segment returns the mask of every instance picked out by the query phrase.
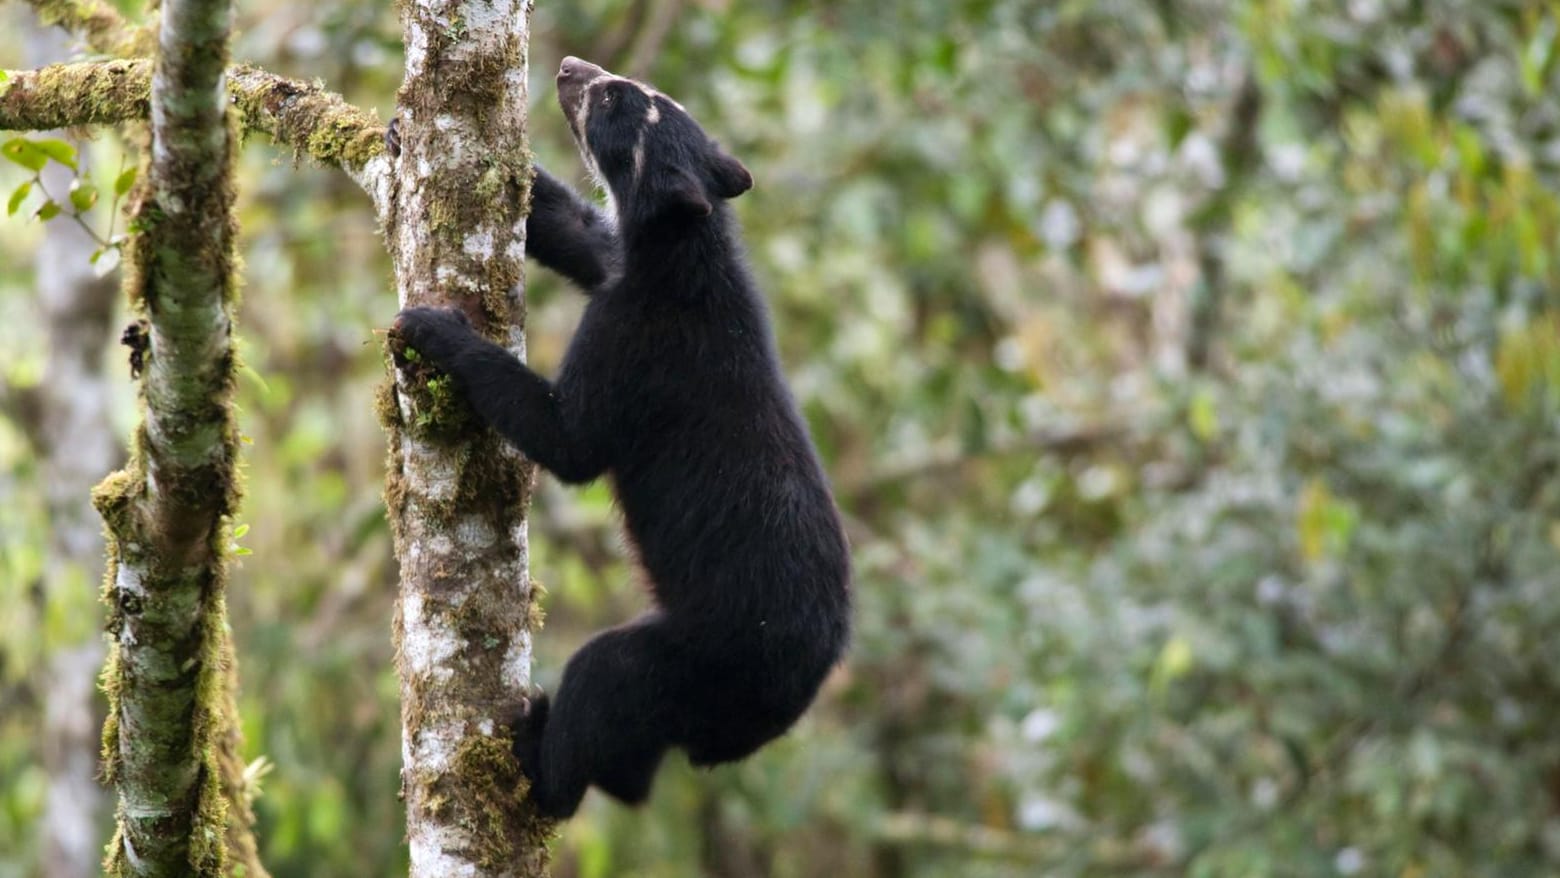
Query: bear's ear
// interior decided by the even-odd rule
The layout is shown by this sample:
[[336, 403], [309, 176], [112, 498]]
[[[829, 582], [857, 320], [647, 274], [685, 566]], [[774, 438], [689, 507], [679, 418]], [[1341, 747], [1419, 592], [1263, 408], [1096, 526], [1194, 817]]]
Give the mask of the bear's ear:
[[714, 211], [702, 184], [690, 173], [679, 168], [672, 171], [661, 190], [659, 210], [667, 215], [690, 218], [700, 218], [709, 216]]
[[729, 199], [736, 198], [753, 187], [753, 181], [751, 174], [740, 161], [717, 148], [710, 165], [710, 169], [715, 183], [715, 192], [720, 198]]

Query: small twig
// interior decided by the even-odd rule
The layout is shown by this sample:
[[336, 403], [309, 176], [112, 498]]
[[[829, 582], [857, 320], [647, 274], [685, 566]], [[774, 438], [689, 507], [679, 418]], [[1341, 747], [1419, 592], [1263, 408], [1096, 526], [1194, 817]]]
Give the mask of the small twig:
[[[83, 219], [80, 211], [75, 210], [74, 205], [72, 210], [68, 215], [91, 239], [101, 247], [107, 247], [111, 246], [108, 241], [101, 236]], [[61, 204], [48, 190], [43, 180], [41, 173], [34, 175], [33, 182], [48, 201]]]
[[876, 470], [855, 483], [842, 486], [840, 494], [852, 497], [866, 497], [903, 482], [945, 474], [980, 461], [1020, 454], [1074, 456], [1086, 453], [1099, 448], [1123, 443], [1132, 437], [1132, 431], [1118, 424], [1106, 423], [1073, 428], [1038, 430], [1010, 440], [993, 443], [981, 449], [940, 449], [923, 456]]
[[[873, 828], [873, 837], [882, 842], [906, 845], [925, 845], [954, 848], [973, 856], [1037, 864], [1079, 856], [1068, 840], [1018, 832], [954, 819], [934, 814], [899, 812], [885, 815]], [[1107, 842], [1096, 844], [1089, 858], [1090, 866], [1097, 871], [1152, 871], [1160, 867], [1151, 855], [1134, 851], [1127, 844]]]
[[128, 23], [113, 6], [100, 0], [25, 0], [36, 12], [40, 23], [59, 27], [71, 33], [80, 35], [94, 52], [119, 58], [149, 56], [155, 47], [155, 31], [149, 26], [138, 26]]

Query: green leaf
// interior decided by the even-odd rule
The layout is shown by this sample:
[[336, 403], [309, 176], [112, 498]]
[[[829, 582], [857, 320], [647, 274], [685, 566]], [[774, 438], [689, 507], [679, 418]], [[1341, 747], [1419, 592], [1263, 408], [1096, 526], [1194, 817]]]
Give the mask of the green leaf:
[[61, 212], [61, 208], [59, 204], [51, 200], [40, 207], [35, 215], [39, 220], [46, 221], [52, 219]]
[[1187, 415], [1189, 427], [1195, 436], [1203, 442], [1208, 442], [1217, 436], [1219, 429], [1219, 420], [1213, 395], [1204, 388], [1195, 393], [1191, 399]]
[[243, 547], [235, 547], [232, 553], [235, 556], [246, 556], [254, 554], [251, 549]]
[[132, 166], [118, 175], [114, 182], [114, 192], [116, 197], [121, 197], [127, 193], [133, 186], [138, 176], [138, 167]]
[[73, 170], [77, 169], [76, 159], [77, 151], [74, 145], [66, 141], [57, 139], [41, 139], [30, 141], [34, 146], [49, 158]]
[[1346, 549], [1360, 517], [1358, 511], [1352, 503], [1333, 494], [1323, 480], [1313, 477], [1303, 488], [1300, 494], [1297, 512], [1298, 539], [1302, 555], [1307, 562], [1315, 562], [1327, 557], [1337, 557]]
[[47, 154], [37, 148], [33, 142], [24, 138], [14, 138], [0, 145], [0, 154], [11, 161], [28, 169], [35, 172], [39, 171], [47, 164], [48, 158]]
[[1194, 667], [1196, 662], [1194, 652], [1190, 642], [1183, 635], [1175, 634], [1165, 643], [1153, 665], [1150, 675], [1150, 687], [1158, 693], [1163, 693], [1171, 683], [1189, 673]]
[[235, 540], [244, 537], [249, 532], [250, 526], [247, 524], [241, 524], [235, 527], [232, 535]]
[[77, 213], [86, 212], [98, 201], [98, 191], [96, 186], [90, 182], [78, 178], [71, 183], [69, 198], [71, 203]]
[[7, 215], [10, 216], [16, 213], [22, 203], [30, 193], [33, 184], [33, 180], [27, 180], [18, 186], [12, 193], [7, 202]]

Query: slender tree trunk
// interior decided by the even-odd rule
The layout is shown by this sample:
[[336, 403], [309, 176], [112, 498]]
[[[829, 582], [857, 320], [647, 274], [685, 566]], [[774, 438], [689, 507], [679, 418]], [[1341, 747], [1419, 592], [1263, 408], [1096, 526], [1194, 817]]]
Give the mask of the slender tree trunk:
[[[47, 223], [35, 263], [35, 287], [48, 339], [45, 379], [36, 389], [36, 421], [27, 431], [41, 462], [50, 527], [45, 574], [46, 601], [69, 608], [60, 617], [80, 620], [60, 641], [51, 643], [42, 687], [48, 694], [40, 743], [48, 785], [40, 827], [43, 874], [52, 878], [86, 878], [99, 873], [105, 796], [97, 780], [98, 714], [94, 682], [105, 655], [93, 597], [102, 578], [104, 545], [99, 522], [88, 499], [92, 484], [122, 461], [123, 452], [109, 419], [110, 386], [104, 368], [104, 352], [110, 345], [118, 276], [95, 277], [88, 259], [97, 245], [85, 231], [70, 222]], [[29, 59], [39, 66], [66, 57], [66, 39], [57, 31], [30, 25]], [[71, 175], [58, 165], [42, 172], [49, 192], [64, 193]]]
[[1192, 371], [1203, 372], [1209, 368], [1228, 294], [1227, 251], [1236, 202], [1242, 195], [1249, 178], [1260, 162], [1258, 126], [1262, 105], [1262, 94], [1254, 71], [1245, 71], [1237, 93], [1220, 147], [1220, 165], [1226, 172], [1225, 184], [1201, 209], [1192, 222], [1197, 234], [1197, 259], [1201, 281], [1194, 290], [1189, 304], [1186, 361]]
[[142, 183], [132, 197], [138, 233], [127, 259], [127, 290], [150, 322], [141, 392], [146, 412], [127, 468], [103, 481], [93, 497], [110, 531], [110, 579], [105, 586], [113, 648], [103, 678], [111, 707], [103, 742], [105, 772], [118, 788], [117, 829], [104, 866], [113, 875], [263, 875], [248, 827], [251, 818], [241, 789], [232, 691], [235, 674], [225, 612], [227, 518], [235, 511], [237, 435], [231, 404], [233, 373], [231, 314], [234, 294], [232, 169], [235, 140], [228, 126], [223, 78], [232, 13], [228, 0], [170, 0], [164, 3], [151, 86], [151, 148]]
[[[398, 371], [382, 413], [390, 435], [391, 457], [386, 495], [402, 577], [395, 624], [402, 697], [403, 771], [412, 877], [423, 878], [463, 875], [536, 876], [545, 874], [547, 825], [524, 806], [522, 781], [503, 725], [530, 684], [531, 630], [537, 616], [528, 570], [525, 516], [533, 472], [517, 453], [444, 399], [447, 389]], [[441, 304], [461, 306], [485, 332], [524, 358], [524, 213], [530, 174], [524, 137], [529, 1], [502, 2], [421, 2], [402, 5], [407, 57], [399, 108], [401, 150], [386, 229], [402, 305]]]

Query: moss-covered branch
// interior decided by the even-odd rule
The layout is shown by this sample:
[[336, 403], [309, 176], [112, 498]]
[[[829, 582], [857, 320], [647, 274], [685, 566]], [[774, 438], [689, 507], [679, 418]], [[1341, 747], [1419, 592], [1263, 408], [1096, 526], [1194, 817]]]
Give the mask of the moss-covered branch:
[[36, 12], [40, 23], [61, 28], [82, 37], [94, 52], [120, 58], [147, 56], [153, 51], [155, 34], [151, 28], [133, 25], [126, 21], [113, 6], [101, 0], [26, 0]]
[[340, 167], [372, 196], [378, 214], [383, 218], [388, 200], [389, 164], [384, 145], [385, 126], [374, 113], [360, 109], [337, 94], [313, 84], [288, 79], [251, 66], [239, 66], [229, 72], [228, 88], [246, 130], [263, 133], [292, 148], [295, 156], [305, 156], [322, 163]]
[[[296, 155], [341, 167], [375, 197], [376, 205], [382, 207], [388, 171], [383, 142], [384, 126], [374, 114], [360, 109], [319, 86], [278, 76], [252, 66], [230, 68], [224, 82], [245, 130], [262, 133], [292, 148]], [[31, 71], [6, 71], [7, 79], [0, 83], [0, 130], [37, 130], [93, 124], [109, 124], [148, 117], [153, 65], [149, 60], [114, 60], [55, 65]]]
[[232, 160], [237, 146], [222, 85], [231, 15], [229, 0], [169, 0], [165, 3], [150, 91], [152, 147], [148, 164], [132, 197], [135, 235], [126, 260], [126, 286], [151, 325], [142, 391], [145, 413], [127, 468], [107, 478], [93, 494], [110, 536], [110, 568], [105, 588], [113, 647], [103, 677], [111, 708], [104, 732], [105, 773], [118, 790], [117, 827], [104, 864], [109, 875], [263, 876], [249, 829], [250, 817], [242, 794], [232, 693], [235, 675], [225, 611], [227, 523], [237, 501], [237, 433], [231, 403], [233, 381], [232, 314], [235, 298]]
[[5, 71], [5, 78], [0, 83], [0, 130], [44, 130], [82, 125], [113, 124], [133, 119], [146, 119], [149, 109], [152, 62], [148, 60], [114, 60], [108, 61], [53, 65], [30, 71]]

